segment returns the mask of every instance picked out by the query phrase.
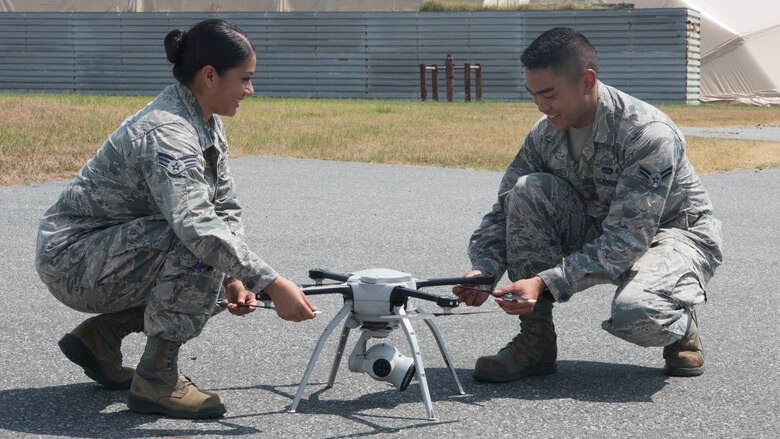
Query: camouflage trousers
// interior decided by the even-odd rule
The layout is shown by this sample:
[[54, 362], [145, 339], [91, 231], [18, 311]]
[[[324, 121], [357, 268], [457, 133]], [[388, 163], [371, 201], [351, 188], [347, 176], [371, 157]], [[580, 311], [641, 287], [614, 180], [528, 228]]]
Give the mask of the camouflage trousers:
[[[613, 282], [617, 287], [612, 301], [610, 318], [602, 322], [602, 328], [620, 338], [641, 346], [666, 346], [682, 338], [688, 328], [693, 307], [705, 300], [705, 292], [697, 274], [711, 266], [697, 249], [697, 245], [680, 229], [660, 228], [650, 248], [629, 270]], [[600, 227], [587, 213], [585, 204], [574, 188], [563, 180], [550, 174], [539, 173], [523, 176], [507, 195], [504, 203], [506, 215], [506, 254], [509, 280], [514, 281], [529, 277], [554, 266], [564, 257], [578, 250], [601, 234]]]
[[128, 232], [125, 225], [118, 225], [92, 234], [70, 249], [71, 259], [79, 261], [59, 279], [46, 285], [51, 293], [65, 305], [78, 311], [103, 314], [144, 306], [144, 335], [180, 342], [184, 342], [199, 335], [210, 317], [224, 309], [223, 273], [204, 265], [178, 240], [170, 229], [164, 231], [152, 247], [146, 246], [131, 248], [122, 245]]

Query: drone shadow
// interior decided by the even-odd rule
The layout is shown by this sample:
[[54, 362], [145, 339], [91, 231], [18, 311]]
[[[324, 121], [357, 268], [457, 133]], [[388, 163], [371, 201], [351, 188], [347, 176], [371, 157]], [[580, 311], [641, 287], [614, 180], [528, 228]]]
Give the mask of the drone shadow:
[[[82, 383], [38, 388], [12, 389], [0, 391], [0, 431], [13, 431], [27, 434], [44, 436], [61, 436], [81, 438], [136, 438], [173, 436], [178, 437], [205, 436], [227, 436], [254, 435], [262, 432], [258, 429], [235, 424], [228, 419], [196, 420], [190, 421], [204, 428], [171, 428], [159, 429], [149, 428], [149, 423], [158, 418], [157, 416], [136, 414], [126, 409], [127, 391], [108, 391], [92, 383]], [[117, 403], [124, 406], [120, 411], [113, 408]]]
[[[583, 361], [558, 361], [558, 373], [553, 375], [533, 377], [510, 383], [498, 384], [482, 383], [472, 378], [473, 369], [456, 369], [457, 374], [467, 394], [459, 395], [448, 368], [426, 368], [430, 391], [435, 410], [437, 404], [444, 402], [470, 405], [478, 408], [487, 407], [493, 399], [513, 398], [520, 401], [528, 401], [570, 399], [589, 402], [621, 403], [652, 402], [654, 394], [663, 389], [668, 382], [660, 369], [634, 365]], [[369, 428], [371, 430], [339, 437], [355, 437], [389, 433], [396, 433], [443, 424], [457, 424], [459, 420], [430, 421], [424, 415], [419, 384], [415, 380], [403, 394], [390, 386], [387, 390], [363, 394], [355, 399], [342, 400], [321, 398], [330, 390], [321, 383], [309, 383], [307, 390], [296, 411], [301, 414], [338, 416]], [[411, 401], [420, 404], [420, 417], [381, 415], [369, 412], [376, 410], [390, 412], [396, 407]], [[298, 384], [274, 385], [267, 384], [248, 387], [268, 391], [292, 400]], [[409, 422], [405, 425], [392, 427], [381, 424], [383, 420], [393, 423], [400, 419]], [[283, 409], [265, 414], [277, 414], [288, 409]]]
[[[363, 394], [357, 398], [345, 400], [332, 399], [322, 400], [321, 396], [330, 390], [324, 383], [313, 382], [306, 386], [310, 391], [317, 388], [301, 401], [296, 411], [301, 415], [328, 415], [337, 416], [368, 428], [368, 431], [338, 436], [332, 438], [342, 438], [372, 436], [379, 434], [396, 434], [406, 432], [411, 430], [456, 423], [457, 420], [440, 421], [430, 420], [422, 415], [424, 411], [420, 397], [419, 385], [412, 383], [407, 390], [402, 393], [389, 386], [387, 390]], [[399, 405], [411, 402], [420, 403], [420, 417], [384, 415], [384, 414], [369, 413], [372, 409], [390, 412]], [[261, 389], [288, 398], [292, 400], [298, 384], [277, 385], [263, 384], [240, 389]], [[268, 415], [277, 414], [288, 411], [289, 405], [280, 410], [264, 413], [256, 413], [248, 416]], [[402, 420], [403, 426], [383, 425], [384, 420], [387, 424]], [[445, 378], [452, 379], [447, 370], [444, 371], [449, 375]]]

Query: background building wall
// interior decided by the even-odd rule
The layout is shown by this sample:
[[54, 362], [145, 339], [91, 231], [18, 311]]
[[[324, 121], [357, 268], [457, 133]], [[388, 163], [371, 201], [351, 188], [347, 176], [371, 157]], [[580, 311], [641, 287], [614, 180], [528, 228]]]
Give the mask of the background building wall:
[[[604, 11], [546, 11], [454, 13], [436, 12], [220, 13], [0, 13], [0, 91], [153, 95], [174, 81], [164, 54], [163, 40], [169, 29], [186, 28], [203, 19], [216, 16], [234, 22], [248, 34], [257, 51], [258, 62], [254, 80], [256, 95], [295, 97], [378, 98], [418, 99], [420, 94], [419, 64], [443, 64], [447, 54], [452, 54], [456, 65], [481, 63], [483, 67], [483, 99], [528, 99], [519, 58], [524, 48], [543, 31], [556, 26], [570, 26], [586, 34], [600, 55], [600, 78], [605, 82], [648, 101], [697, 102], [699, 86], [699, 13], [689, 9], [626, 9]], [[464, 98], [461, 73], [456, 78], [456, 99]], [[440, 96], [444, 96], [444, 72], [439, 78]]]

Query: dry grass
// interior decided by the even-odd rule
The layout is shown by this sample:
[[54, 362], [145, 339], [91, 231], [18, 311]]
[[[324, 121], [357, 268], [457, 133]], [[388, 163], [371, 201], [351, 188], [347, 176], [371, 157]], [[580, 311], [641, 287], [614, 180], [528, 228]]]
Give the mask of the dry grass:
[[41, 182], [56, 179], [71, 178], [94, 153], [112, 131], [128, 116], [132, 114], [149, 101], [149, 97], [115, 97], [68, 95], [18, 95], [0, 94], [0, 185]]
[[[252, 98], [244, 101], [236, 117], [225, 120], [233, 156], [250, 155], [268, 155], [350, 161], [414, 164], [433, 166], [503, 170], [516, 152], [529, 128], [539, 116], [533, 104], [517, 102], [445, 103], [392, 100], [321, 100]], [[0, 185], [23, 184], [71, 178], [119, 124], [149, 101], [150, 97], [58, 95], [22, 95], [0, 94]], [[727, 170], [780, 166], [780, 143], [717, 139], [689, 138], [689, 154], [700, 175]], [[780, 125], [778, 109], [727, 105], [702, 105], [698, 106], [663, 106], [665, 110], [682, 126]]]
[[718, 139], [691, 137], [688, 140], [688, 155], [698, 174], [704, 175], [727, 171], [780, 167], [780, 142], [770, 142], [739, 140], [724, 141], [723, 139]]
[[736, 126], [755, 126], [759, 125], [770, 126], [780, 126], [780, 112], [777, 107], [759, 107], [737, 104], [715, 103], [709, 103], [696, 106], [690, 106], [677, 104], [658, 106], [672, 118], [678, 126], [703, 127]]

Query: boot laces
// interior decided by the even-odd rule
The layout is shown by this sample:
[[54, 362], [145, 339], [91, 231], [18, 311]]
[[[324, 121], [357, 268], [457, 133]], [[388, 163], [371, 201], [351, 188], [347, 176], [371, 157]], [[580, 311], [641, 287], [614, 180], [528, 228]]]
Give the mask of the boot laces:
[[529, 323], [526, 321], [521, 321], [521, 327], [520, 332], [513, 337], [511, 341], [506, 344], [500, 351], [508, 350], [521, 350], [529, 347], [530, 327]]

